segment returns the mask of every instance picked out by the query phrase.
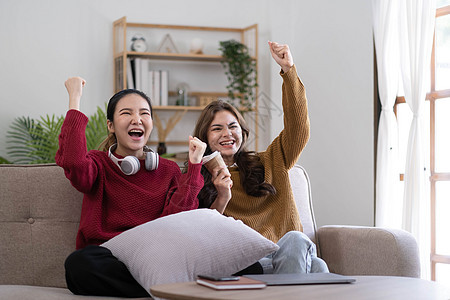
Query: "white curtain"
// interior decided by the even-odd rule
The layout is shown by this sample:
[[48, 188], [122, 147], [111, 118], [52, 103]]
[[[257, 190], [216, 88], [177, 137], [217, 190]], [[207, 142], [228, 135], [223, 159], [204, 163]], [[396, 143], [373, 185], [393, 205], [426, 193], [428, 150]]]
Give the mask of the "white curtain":
[[428, 171], [425, 166], [422, 136], [422, 119], [429, 75], [436, 9], [435, 0], [401, 0], [400, 33], [401, 66], [405, 99], [413, 113], [413, 119], [411, 123], [407, 150], [403, 212], [403, 228], [415, 236], [419, 245], [421, 261], [422, 278], [429, 278], [430, 268], [430, 202], [426, 183]]
[[399, 2], [388, 0], [372, 0], [373, 16], [373, 26], [376, 52], [378, 76], [378, 87], [382, 109], [379, 121], [377, 149], [376, 190], [376, 210], [375, 221], [376, 226], [382, 227], [401, 228], [402, 212], [402, 200], [399, 193], [398, 141], [398, 130], [396, 118], [393, 109], [395, 103], [398, 87], [399, 64], [398, 57], [399, 44], [398, 41], [398, 14]]

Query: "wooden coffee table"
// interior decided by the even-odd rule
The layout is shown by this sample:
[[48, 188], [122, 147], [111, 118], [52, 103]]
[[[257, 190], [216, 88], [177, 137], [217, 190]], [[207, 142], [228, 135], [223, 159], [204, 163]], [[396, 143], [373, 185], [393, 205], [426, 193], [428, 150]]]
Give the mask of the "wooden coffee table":
[[254, 299], [284, 299], [282, 300], [297, 299], [386, 299], [450, 299], [450, 289], [435, 282], [415, 278], [380, 276], [350, 276], [355, 278], [356, 282], [349, 284], [296, 285], [284, 286], [269, 286], [263, 289], [253, 290], [244, 290], [218, 291], [199, 285], [194, 282], [179, 283], [159, 285], [154, 286], [150, 289], [152, 296], [175, 300], [189, 300], [198, 299], [221, 300], [227, 299], [231, 300]]

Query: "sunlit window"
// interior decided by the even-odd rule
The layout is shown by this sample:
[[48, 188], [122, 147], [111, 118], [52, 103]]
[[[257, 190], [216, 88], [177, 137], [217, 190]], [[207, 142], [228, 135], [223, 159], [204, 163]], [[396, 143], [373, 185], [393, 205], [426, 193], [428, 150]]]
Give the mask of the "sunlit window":
[[[436, 124], [435, 135], [435, 172], [450, 172], [450, 135], [449, 137], [450, 129], [450, 98], [443, 98], [435, 101], [435, 120]], [[450, 85], [450, 74], [447, 75], [447, 80]], [[449, 46], [449, 54], [450, 52], [450, 44]]]
[[[424, 111], [424, 123], [423, 148], [429, 165], [430, 175], [429, 185], [431, 205], [431, 279], [450, 287], [450, 239], [448, 233], [450, 226], [450, 96], [450, 0], [437, 0], [437, 8], [435, 34], [432, 63], [430, 67], [431, 71], [430, 86]], [[405, 169], [407, 147], [412, 114], [403, 97], [398, 97], [395, 107], [399, 131], [399, 146], [401, 169], [400, 180], [403, 187], [403, 176]]]
[[436, 32], [435, 36], [436, 40], [435, 54], [436, 64], [435, 62], [436, 72], [436, 90], [450, 89], [450, 50], [450, 15], [445, 16], [436, 18]]
[[450, 181], [440, 181], [436, 183], [436, 224], [439, 224], [436, 227], [436, 254], [446, 255], [450, 253], [450, 239], [448, 236], [448, 230], [450, 227], [450, 219], [448, 215], [450, 211], [450, 203], [449, 199], [450, 191]]

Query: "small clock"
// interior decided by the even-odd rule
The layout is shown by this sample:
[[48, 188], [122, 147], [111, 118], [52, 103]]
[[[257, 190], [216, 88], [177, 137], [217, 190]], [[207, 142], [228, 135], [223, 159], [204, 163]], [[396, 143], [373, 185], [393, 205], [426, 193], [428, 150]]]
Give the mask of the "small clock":
[[141, 52], [145, 52], [147, 49], [147, 45], [145, 41], [145, 38], [141, 35], [136, 35], [132, 37], [131, 42], [132, 40], [131, 49], [132, 51]]

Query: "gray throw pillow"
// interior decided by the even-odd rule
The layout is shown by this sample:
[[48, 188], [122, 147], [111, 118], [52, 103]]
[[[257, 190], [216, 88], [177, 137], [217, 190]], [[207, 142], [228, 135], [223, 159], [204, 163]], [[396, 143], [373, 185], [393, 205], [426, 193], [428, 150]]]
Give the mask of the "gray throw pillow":
[[166, 216], [138, 226], [123, 233], [106, 242], [102, 246], [108, 248], [120, 261], [124, 262], [136, 280], [148, 291], [152, 285], [180, 282], [195, 281], [197, 274], [214, 275], [231, 275], [245, 268], [279, 248], [277, 245], [240, 221], [233, 218], [224, 216], [215, 210], [207, 209], [197, 209]]

